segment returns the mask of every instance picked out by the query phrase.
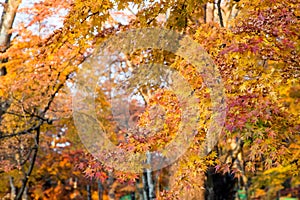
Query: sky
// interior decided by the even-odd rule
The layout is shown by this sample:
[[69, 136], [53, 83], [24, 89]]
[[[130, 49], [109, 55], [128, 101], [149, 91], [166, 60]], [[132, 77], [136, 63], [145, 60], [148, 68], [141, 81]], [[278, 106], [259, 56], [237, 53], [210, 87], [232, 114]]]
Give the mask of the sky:
[[[59, 14], [58, 15], [54, 15], [50, 17], [42, 23], [47, 26], [46, 27], [40, 34], [42, 34], [42, 36], [47, 36], [48, 34], [56, 29], [58, 29], [63, 26], [63, 17], [67, 14], [67, 10], [61, 10]], [[130, 5], [131, 9], [129, 10], [125, 10], [121, 12], [114, 8], [111, 12], [112, 17], [118, 22], [123, 24], [127, 24], [128, 23], [128, 19], [124, 18], [123, 12], [127, 15], [131, 15], [134, 13], [136, 14], [138, 10], [137, 11], [137, 7], [131, 6]], [[26, 24], [28, 24], [30, 20], [33, 16], [28, 14], [21, 13], [17, 13], [13, 26], [14, 29], [18, 24], [22, 22]], [[28, 7], [32, 7], [35, 3], [41, 2], [41, 0], [23, 0], [20, 5], [19, 9]], [[39, 32], [39, 26], [38, 24], [34, 24], [28, 29], [34, 32]], [[2, 16], [3, 11], [3, 7], [1, 4], [0, 6], [0, 15]], [[4, 0], [0, 0], [0, 3], [4, 3], [6, 1]]]
[[[41, 36], [45, 36], [49, 34], [49, 30], [52, 31], [59, 28], [63, 26], [63, 16], [68, 13], [67, 12], [62, 10], [58, 15], [53, 15], [43, 22], [46, 26], [46, 28], [40, 32]], [[25, 25], [29, 23], [31, 18], [34, 16], [32, 15], [17, 12], [16, 16], [14, 21], [13, 28], [16, 28], [19, 24], [23, 22]], [[20, 5], [19, 8], [19, 9], [31, 7], [36, 3], [41, 2], [40, 0], [22, 0]], [[28, 28], [30, 30], [37, 33], [39, 32], [39, 26], [38, 24], [34, 24]], [[3, 11], [3, 7], [1, 4], [0, 6], [0, 15], [2, 16]], [[0, 0], [1, 3], [3, 3], [6, 1], [4, 0]], [[14, 38], [14, 33], [13, 36]]]

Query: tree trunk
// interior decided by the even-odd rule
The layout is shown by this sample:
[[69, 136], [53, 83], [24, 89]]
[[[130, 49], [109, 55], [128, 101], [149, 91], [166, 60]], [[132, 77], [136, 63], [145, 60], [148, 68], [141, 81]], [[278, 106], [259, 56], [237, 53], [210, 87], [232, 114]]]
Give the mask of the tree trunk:
[[100, 180], [98, 180], [98, 200], [103, 200], [103, 188], [102, 184]]
[[150, 152], [147, 152], [147, 164], [151, 167], [144, 170], [146, 171], [143, 174], [144, 193], [144, 199], [147, 200], [154, 200], [155, 198], [155, 188], [153, 179], [152, 175], [151, 166], [151, 156]]
[[[6, 51], [10, 44], [11, 40], [11, 33], [9, 33], [9, 31], [12, 27], [14, 22], [17, 10], [21, 2], [21, 0], [5, 0], [5, 2], [3, 5], [3, 12], [1, 17], [0, 28], [0, 53], [4, 53]], [[7, 74], [7, 70], [5, 66], [0, 66], [0, 76], [3, 76]], [[5, 58], [4, 60], [0, 60], [0, 63], [4, 63], [8, 61]]]
[[[137, 194], [137, 199], [142, 200], [144, 200], [144, 196], [143, 191], [144, 193], [143, 185], [144, 181], [143, 180], [143, 174], [140, 175], [141, 178], [137, 180], [136, 184], [137, 192], [136, 190]], [[141, 180], [142, 178], [142, 182]]]
[[15, 199], [16, 195], [16, 187], [14, 185], [14, 181], [13, 177], [9, 177], [9, 179], [11, 190], [10, 199], [13, 200]]
[[149, 200], [148, 198], [148, 194], [147, 191], [148, 193], [148, 188], [147, 179], [146, 172], [144, 172], [142, 176], [143, 188], [143, 200]]
[[108, 175], [108, 183], [109, 187], [108, 194], [108, 199], [111, 200], [115, 200], [115, 191], [118, 184], [118, 182], [116, 182], [114, 178], [114, 174], [113, 171], [110, 171]]
[[9, 31], [12, 27], [14, 22], [17, 10], [21, 2], [21, 0], [6, 0], [5, 3], [4, 9], [2, 14], [0, 28], [0, 52], [5, 52], [8, 47], [9, 47], [11, 39], [11, 33], [9, 33]]
[[24, 190], [24, 192], [22, 196], [22, 200], [28, 200], [29, 199], [28, 196], [28, 187], [26, 186]]
[[[3, 3], [3, 10], [1, 18], [0, 27], [0, 53], [4, 53], [6, 51], [10, 44], [11, 40], [11, 33], [9, 33], [9, 31], [12, 27], [14, 22], [17, 10], [21, 2], [21, 0], [5, 0], [5, 3]], [[0, 100], [0, 124], [1, 122], [1, 117], [9, 106], [9, 103], [5, 101], [6, 102], [1, 102], [1, 98]], [[4, 76], [7, 74], [7, 70], [5, 66], [0, 66], [0, 76]], [[7, 62], [7, 59], [2, 59], [4, 60], [0, 60], [0, 64], [3, 63]]]
[[237, 181], [234, 177], [234, 175], [229, 173], [223, 174], [217, 173], [216, 174], [214, 169], [213, 168], [209, 170], [208, 170], [207, 174], [206, 187], [206, 198], [204, 199], [211, 200], [222, 200], [224, 199], [229, 200], [233, 200], [234, 198], [235, 192], [235, 188]]
[[[146, 169], [147, 177], [149, 192], [149, 200], [154, 200], [155, 198], [155, 188], [152, 174], [151, 167], [150, 169]], [[150, 152], [147, 152], [147, 163], [150, 167], [151, 165], [151, 156]]]
[[88, 183], [86, 188], [87, 190], [87, 200], [92, 200], [91, 187]]

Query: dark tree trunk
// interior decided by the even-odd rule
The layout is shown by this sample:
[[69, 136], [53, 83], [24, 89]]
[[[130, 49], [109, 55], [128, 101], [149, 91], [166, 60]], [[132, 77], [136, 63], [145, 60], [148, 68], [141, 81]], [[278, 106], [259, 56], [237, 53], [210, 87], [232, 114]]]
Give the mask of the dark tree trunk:
[[103, 200], [103, 188], [102, 184], [100, 180], [98, 180], [98, 200]]
[[206, 173], [207, 179], [205, 185], [206, 190], [206, 194], [205, 195], [207, 200], [234, 200], [235, 194], [236, 193], [235, 189], [237, 181], [238, 180], [234, 178], [234, 174], [227, 173], [225, 174], [215, 173], [215, 171], [212, 167], [212, 169], [208, 170], [207, 175]]
[[91, 187], [88, 183], [86, 188], [87, 190], [87, 200], [92, 200]]
[[[147, 168], [149, 169], [145, 169], [143, 175], [144, 194], [144, 199], [147, 200], [154, 200], [155, 198], [155, 191], [154, 182], [152, 174], [151, 168]], [[151, 165], [151, 155], [148, 151], [147, 154], [147, 165], [148, 163], [150, 167]]]

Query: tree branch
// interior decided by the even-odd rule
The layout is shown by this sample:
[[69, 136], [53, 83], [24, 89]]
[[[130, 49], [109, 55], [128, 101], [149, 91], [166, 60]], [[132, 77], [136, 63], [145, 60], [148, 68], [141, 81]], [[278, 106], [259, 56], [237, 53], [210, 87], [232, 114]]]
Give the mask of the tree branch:
[[205, 24], [207, 21], [207, 4], [206, 2], [203, 6], [203, 13], [204, 11], [203, 18]]
[[39, 145], [40, 129], [40, 127], [39, 126], [36, 130], [35, 128], [36, 134], [34, 141], [35, 139], [35, 144], [33, 148], [33, 156], [29, 167], [27, 171], [24, 175], [24, 177], [22, 181], [22, 185], [15, 199], [16, 200], [21, 200], [22, 196], [28, 181], [30, 175], [31, 175], [36, 159], [38, 151]]
[[224, 27], [223, 19], [221, 7], [221, 0], [218, 0], [217, 4], [218, 14], [221, 28], [222, 27]]
[[37, 124], [34, 126], [25, 130], [21, 131], [20, 132], [7, 135], [3, 135], [5, 134], [2, 132], [0, 132], [0, 139], [15, 137], [15, 136], [19, 136], [27, 134], [35, 130], [40, 127], [43, 123], [42, 119], [41, 121], [40, 119]]

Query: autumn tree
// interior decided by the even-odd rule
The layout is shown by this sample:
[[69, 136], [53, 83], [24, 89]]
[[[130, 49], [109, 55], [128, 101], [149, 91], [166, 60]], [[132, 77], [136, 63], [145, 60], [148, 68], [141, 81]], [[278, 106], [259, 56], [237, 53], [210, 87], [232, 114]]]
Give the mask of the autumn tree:
[[[184, 1], [180, 0], [168, 1], [125, 1], [93, 0], [81, 1], [77, 0], [63, 1], [56, 0], [42, 1], [20, 7], [24, 3], [19, 0], [6, 0], [2, 5], [3, 10], [1, 19], [0, 30], [1, 63], [0, 68], [0, 173], [13, 175], [15, 180], [10, 179], [12, 193], [19, 188], [15, 198], [20, 199], [28, 184], [36, 184], [44, 181], [43, 176], [53, 179], [55, 184], [44, 190], [42, 195], [55, 195], [54, 191], [65, 192], [67, 185], [63, 186], [62, 182], [68, 179], [67, 171], [73, 169], [68, 162], [72, 162], [89, 179], [102, 180], [111, 199], [117, 198], [115, 194], [124, 184], [136, 186], [136, 196], [167, 199], [213, 199], [233, 199], [238, 190], [243, 190], [249, 198], [274, 198], [284, 182], [289, 180], [292, 186], [299, 184], [299, 106], [299, 4], [296, 0], [236, 1]], [[226, 97], [226, 122], [217, 144], [210, 149], [207, 155], [202, 154], [208, 126], [213, 117], [210, 89], [194, 66], [175, 52], [168, 52], [163, 49], [139, 49], [115, 58], [115, 64], [98, 73], [86, 78], [86, 80], [102, 78], [93, 94], [95, 98], [98, 121], [105, 125], [103, 129], [113, 144], [129, 152], [147, 153], [165, 147], [175, 138], [180, 126], [180, 120], [190, 115], [183, 115], [183, 108], [174, 92], [166, 89], [169, 79], [163, 73], [164, 68], [178, 72], [192, 89], [192, 95], [199, 100], [196, 107], [200, 109], [200, 113], [193, 142], [183, 156], [170, 166], [155, 172], [147, 171], [137, 174], [121, 172], [108, 167], [86, 152], [79, 153], [76, 148], [84, 148], [76, 140], [73, 120], [71, 98], [72, 89], [78, 84], [79, 73], [89, 74], [86, 62], [101, 43], [115, 35], [132, 29], [149, 27], [164, 28], [187, 35], [204, 48], [213, 60], [221, 75]], [[70, 142], [72, 147], [61, 148], [58, 153], [52, 145], [59, 141], [63, 143]], [[135, 94], [131, 99], [121, 92], [127, 87]], [[113, 14], [117, 9], [127, 23], [119, 23], [120, 19]], [[56, 27], [49, 23], [55, 19], [60, 19], [61, 27]], [[112, 93], [117, 84], [121, 85], [119, 93]], [[22, 22], [15, 23], [17, 14], [22, 16]], [[143, 79], [135, 79], [134, 73], [142, 74]], [[227, 185], [226, 191], [219, 190], [220, 185]], [[32, 191], [36, 191], [40, 188], [29, 185]], [[70, 178], [80, 176], [77, 171]], [[57, 174], [57, 179], [53, 177], [52, 170]], [[128, 75], [127, 83], [121, 82]], [[70, 141], [63, 138], [69, 134]], [[42, 161], [52, 163], [44, 166]], [[131, 122], [136, 128], [129, 128]], [[39, 168], [34, 170], [35, 163]]]

